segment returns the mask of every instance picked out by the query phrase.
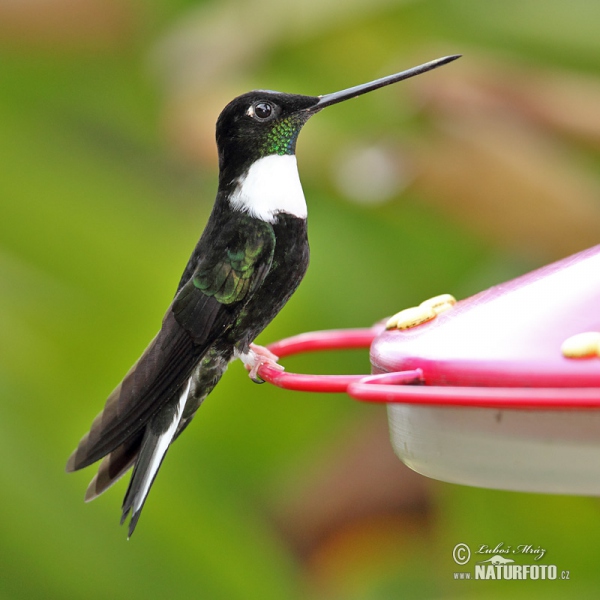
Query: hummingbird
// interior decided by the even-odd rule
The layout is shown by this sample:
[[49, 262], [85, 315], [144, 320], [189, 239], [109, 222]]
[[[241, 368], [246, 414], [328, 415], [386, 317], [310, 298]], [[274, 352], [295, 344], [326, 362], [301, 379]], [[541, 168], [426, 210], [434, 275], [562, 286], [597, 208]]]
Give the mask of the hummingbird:
[[320, 96], [306, 96], [257, 89], [234, 98], [222, 111], [216, 125], [219, 166], [218, 192], [208, 222], [184, 270], [158, 334], [109, 397], [105, 405], [67, 462], [66, 471], [73, 472], [102, 460], [86, 492], [85, 501], [96, 498], [133, 467], [122, 507], [121, 525], [129, 518], [128, 537], [132, 536], [153, 482], [171, 444], [188, 426], [233, 359], [240, 358], [253, 380], [260, 383], [259, 369], [266, 364], [278, 367], [276, 356], [253, 342], [283, 307], [300, 284], [308, 266], [307, 207], [299, 177], [295, 153], [297, 137], [307, 120], [324, 108], [436, 68], [460, 57], [454, 54], [362, 85]]

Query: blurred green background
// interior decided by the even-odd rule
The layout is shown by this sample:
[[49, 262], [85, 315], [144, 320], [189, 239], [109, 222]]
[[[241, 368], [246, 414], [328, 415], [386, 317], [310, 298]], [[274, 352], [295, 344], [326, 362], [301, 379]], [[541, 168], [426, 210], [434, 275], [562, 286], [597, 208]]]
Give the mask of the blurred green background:
[[[251, 384], [240, 364], [234, 364], [186, 434], [170, 450], [131, 542], [117, 522], [126, 480], [87, 506], [82, 497], [93, 470], [65, 475], [64, 462], [109, 394], [157, 330], [183, 268], [208, 216], [217, 183], [214, 121], [227, 100], [252, 88], [264, 88], [316, 95], [347, 87], [450, 53], [464, 53], [462, 60], [432, 73], [327, 110], [309, 123], [298, 140], [298, 161], [310, 212], [311, 269], [298, 292], [259, 340], [264, 343], [312, 329], [365, 326], [437, 293], [450, 292], [459, 298], [589, 246], [600, 240], [600, 5], [584, 0], [307, 1], [289, 4], [267, 0], [195, 2], [188, 0], [0, 0], [0, 488], [0, 598], [118, 598], [289, 599], [501, 598], [509, 591], [516, 598], [594, 597], [600, 587], [600, 508], [597, 499], [533, 495], [476, 489], [426, 480], [405, 468], [391, 453], [384, 407], [362, 405], [342, 396], [304, 395]], [[570, 582], [456, 582], [451, 550], [458, 544], [528, 543], [548, 549], [543, 562], [571, 570]], [[366, 352], [286, 360], [289, 369], [310, 372], [368, 372]]]

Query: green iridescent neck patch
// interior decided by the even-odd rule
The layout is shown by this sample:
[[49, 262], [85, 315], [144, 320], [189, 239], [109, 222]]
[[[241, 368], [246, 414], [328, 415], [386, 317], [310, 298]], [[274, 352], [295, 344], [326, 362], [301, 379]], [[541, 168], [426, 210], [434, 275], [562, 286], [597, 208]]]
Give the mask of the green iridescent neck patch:
[[307, 119], [297, 113], [277, 122], [268, 133], [262, 149], [265, 156], [274, 154], [281, 155], [293, 155], [295, 152], [296, 142], [300, 131]]

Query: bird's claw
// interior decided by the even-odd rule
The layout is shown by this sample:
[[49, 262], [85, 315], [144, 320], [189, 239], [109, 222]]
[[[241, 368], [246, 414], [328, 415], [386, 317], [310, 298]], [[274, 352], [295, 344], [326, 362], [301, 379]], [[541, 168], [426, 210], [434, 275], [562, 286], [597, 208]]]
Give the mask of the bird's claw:
[[249, 352], [241, 357], [245, 367], [252, 381], [260, 384], [265, 382], [258, 374], [259, 369], [264, 365], [267, 365], [278, 370], [283, 371], [284, 367], [277, 362], [279, 358], [265, 347], [250, 343]]

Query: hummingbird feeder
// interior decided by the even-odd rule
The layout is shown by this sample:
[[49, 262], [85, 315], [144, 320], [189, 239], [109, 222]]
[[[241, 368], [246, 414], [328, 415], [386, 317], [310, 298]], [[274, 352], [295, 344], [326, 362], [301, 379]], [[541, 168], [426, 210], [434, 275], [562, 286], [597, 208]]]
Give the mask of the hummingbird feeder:
[[412, 469], [424, 475], [444, 481], [482, 487], [521, 491], [600, 496], [600, 263], [599, 245], [457, 302], [447, 294], [407, 310], [371, 328], [306, 333], [274, 343], [268, 348], [280, 358], [309, 351], [351, 348], [370, 348], [372, 375], [308, 375], [283, 372], [265, 365], [258, 372], [265, 381], [287, 389], [317, 392], [341, 392], [361, 401], [387, 404], [391, 441], [397, 456]]

